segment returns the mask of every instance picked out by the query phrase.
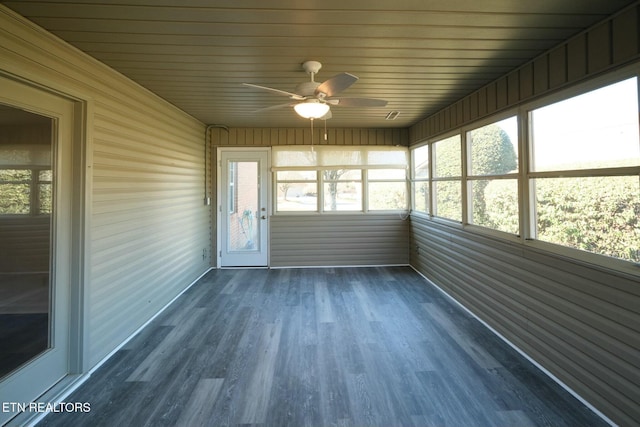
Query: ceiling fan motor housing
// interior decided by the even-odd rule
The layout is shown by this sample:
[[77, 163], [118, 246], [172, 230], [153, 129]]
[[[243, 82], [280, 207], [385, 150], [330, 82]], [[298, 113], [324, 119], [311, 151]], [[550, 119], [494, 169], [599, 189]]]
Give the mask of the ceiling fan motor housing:
[[300, 83], [295, 87], [294, 92], [295, 93], [301, 96], [314, 96], [316, 88], [322, 83], [312, 81], [308, 81]]

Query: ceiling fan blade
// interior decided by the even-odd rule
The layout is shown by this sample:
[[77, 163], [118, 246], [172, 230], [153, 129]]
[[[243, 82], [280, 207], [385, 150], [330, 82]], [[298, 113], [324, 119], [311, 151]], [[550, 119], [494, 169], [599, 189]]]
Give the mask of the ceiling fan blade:
[[263, 86], [247, 83], [241, 83], [245, 86], [267, 91], [275, 93], [281, 95], [288, 96], [293, 99], [298, 100], [303, 100], [306, 98], [304, 97], [294, 93], [281, 90], [273, 88]]
[[331, 105], [334, 105], [348, 107], [383, 107], [387, 105], [388, 101], [382, 99], [364, 98], [334, 98], [325, 100]]
[[285, 104], [280, 104], [267, 107], [252, 111], [255, 113], [262, 112], [273, 110], [274, 110], [286, 107], [291, 107], [295, 105], [295, 103], [287, 103]]
[[331, 97], [346, 89], [357, 81], [358, 77], [354, 75], [347, 73], [342, 73], [337, 75], [336, 75], [325, 81], [318, 86], [315, 91], [316, 96], [325, 97]]

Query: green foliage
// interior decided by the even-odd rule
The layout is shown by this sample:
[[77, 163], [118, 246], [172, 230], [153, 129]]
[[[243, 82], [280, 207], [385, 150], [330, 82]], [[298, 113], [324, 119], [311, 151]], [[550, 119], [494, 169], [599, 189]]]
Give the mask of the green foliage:
[[0, 169], [0, 214], [28, 214], [30, 211], [30, 193], [31, 171], [22, 169]]
[[368, 206], [370, 210], [397, 210], [406, 209], [407, 204], [406, 197], [406, 184], [403, 182], [376, 182], [374, 183], [369, 183], [368, 192]]
[[[51, 170], [46, 170], [34, 171], [29, 169], [0, 169], [0, 215], [50, 214], [52, 207], [52, 197]], [[41, 181], [40, 183], [35, 183], [33, 177], [35, 172]], [[37, 206], [32, 206], [32, 199], [36, 199], [38, 202]]]
[[28, 214], [30, 211], [30, 188], [29, 184], [0, 184], [0, 214]]
[[413, 201], [414, 209], [421, 212], [429, 213], [430, 209], [429, 204], [429, 183], [425, 181], [421, 182], [416, 182], [414, 188]]
[[[476, 176], [499, 175], [508, 173], [517, 169], [517, 155], [508, 135], [502, 128], [495, 124], [491, 124], [470, 132], [471, 162], [471, 175]], [[503, 224], [500, 219], [488, 217], [487, 209], [490, 208], [495, 211], [496, 206], [490, 206], [487, 202], [485, 191], [491, 180], [474, 181], [473, 202], [473, 223], [501, 230], [512, 227], [507, 224]], [[502, 200], [496, 203], [503, 204]], [[502, 216], [498, 211], [498, 216]]]
[[606, 255], [634, 262], [640, 262], [640, 179], [636, 176], [626, 177], [563, 178], [536, 180], [536, 199], [538, 239], [587, 251]]
[[[519, 234], [518, 192], [517, 179], [502, 179], [500, 180], [490, 180], [484, 187], [484, 196], [486, 204], [486, 209], [481, 220], [475, 217], [479, 215], [474, 215], [474, 223], [487, 227], [513, 234]], [[474, 181], [474, 185], [479, 182]]]
[[470, 133], [471, 139], [471, 175], [477, 176], [490, 175], [500, 175], [508, 173], [517, 169], [517, 155], [508, 134], [498, 125], [492, 124], [475, 130]]
[[[460, 177], [462, 173], [462, 168], [461, 141], [459, 135], [455, 136], [436, 142], [434, 146], [434, 177]], [[438, 181], [433, 183], [433, 195], [435, 203], [435, 210], [434, 214], [439, 217], [446, 218], [458, 221], [462, 221], [461, 181], [457, 178], [450, 181]]]
[[52, 214], [52, 185], [49, 183], [39, 184], [39, 214]]
[[433, 159], [435, 168], [434, 175], [436, 177], [458, 177], [462, 175], [461, 150], [460, 136], [456, 135], [455, 136], [439, 141], [434, 144], [434, 159]]
[[461, 200], [461, 181], [440, 181], [438, 182], [434, 182], [435, 212], [437, 216], [458, 221], [462, 221]]

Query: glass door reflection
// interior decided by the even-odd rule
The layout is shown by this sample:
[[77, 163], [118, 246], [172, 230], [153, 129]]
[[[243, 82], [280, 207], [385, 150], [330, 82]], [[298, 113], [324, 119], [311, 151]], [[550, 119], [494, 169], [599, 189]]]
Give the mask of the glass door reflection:
[[0, 378], [6, 376], [51, 347], [51, 297], [52, 293], [50, 276], [51, 244], [51, 224], [53, 203], [52, 138], [53, 126], [52, 119], [0, 104]]
[[258, 251], [260, 246], [258, 230], [260, 226], [259, 195], [259, 161], [235, 161], [229, 160], [228, 165], [228, 187], [227, 191], [228, 197], [228, 228], [227, 232], [229, 252], [237, 252]]

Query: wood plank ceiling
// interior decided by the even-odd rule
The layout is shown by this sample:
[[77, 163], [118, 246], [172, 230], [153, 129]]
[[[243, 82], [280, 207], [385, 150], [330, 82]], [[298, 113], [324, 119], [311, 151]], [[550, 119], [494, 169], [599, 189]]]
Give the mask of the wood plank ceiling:
[[[547, 0], [527, 1], [505, 0], [244, 0], [123, 0], [119, 1], [77, 0], [15, 0], [2, 3], [66, 41], [122, 73], [205, 123], [241, 127], [307, 127], [308, 121], [300, 118], [289, 107], [259, 112], [255, 110], [287, 102], [288, 98], [244, 87], [242, 81], [292, 92], [297, 83], [309, 80], [300, 65], [306, 60], [318, 60], [324, 65], [315, 79], [321, 81], [341, 72], [353, 73], [361, 79], [343, 92], [343, 96], [383, 98], [390, 102], [383, 108], [332, 107], [333, 117], [326, 124], [333, 127], [406, 127], [450, 104], [630, 4], [630, 0]], [[401, 113], [395, 121], [384, 120], [390, 110]]]

